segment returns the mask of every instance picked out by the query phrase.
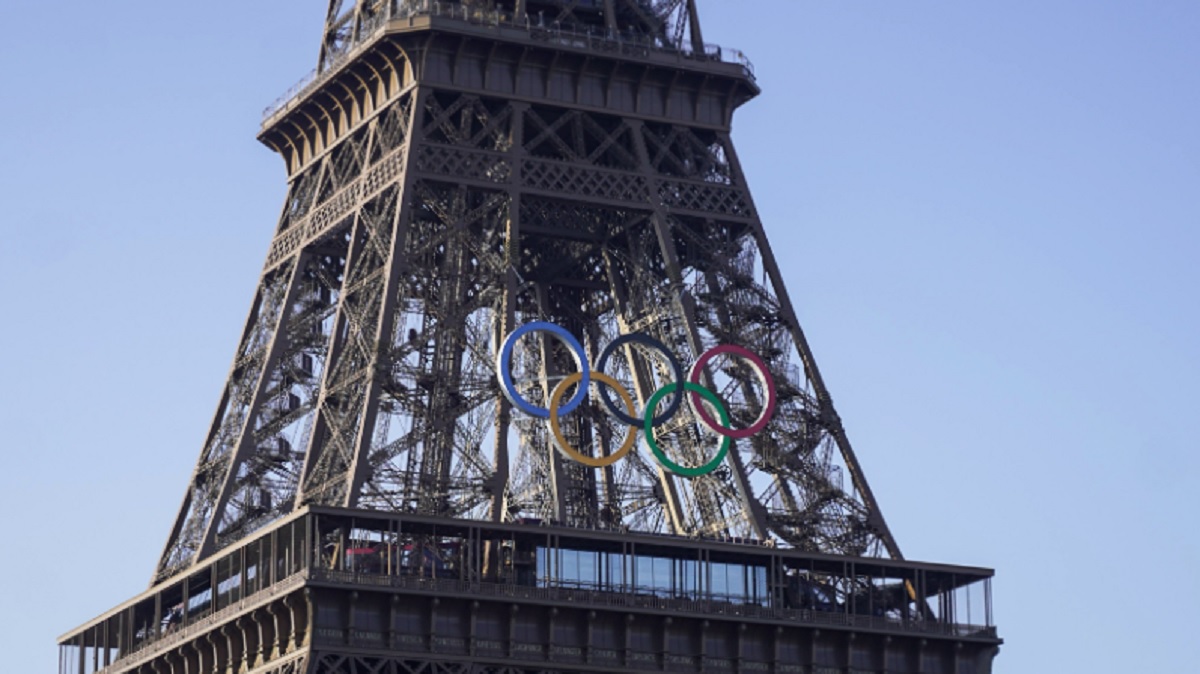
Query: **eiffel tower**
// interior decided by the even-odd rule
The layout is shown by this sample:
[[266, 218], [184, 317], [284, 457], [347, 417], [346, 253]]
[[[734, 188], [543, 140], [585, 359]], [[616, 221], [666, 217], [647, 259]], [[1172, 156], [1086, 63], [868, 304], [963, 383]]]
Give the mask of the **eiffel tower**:
[[[259, 139], [284, 159], [289, 190], [220, 403], [148, 591], [60, 638], [60, 674], [417, 673], [652, 672], [987, 673], [1000, 644], [990, 614], [990, 570], [904, 561], [852, 449], [788, 296], [729, 135], [734, 111], [759, 93], [751, 65], [740, 52], [704, 43], [695, 0], [330, 0], [316, 71], [266, 111]], [[656, 452], [625, 447], [635, 435]]]

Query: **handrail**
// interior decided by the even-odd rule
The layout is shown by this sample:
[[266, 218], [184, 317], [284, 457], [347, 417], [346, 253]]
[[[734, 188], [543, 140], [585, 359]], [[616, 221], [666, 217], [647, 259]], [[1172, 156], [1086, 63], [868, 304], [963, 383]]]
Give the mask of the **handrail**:
[[436, 17], [460, 21], [470, 24], [517, 29], [527, 31], [532, 38], [566, 46], [587, 48], [606, 53], [635, 49], [664, 54], [672, 54], [695, 61], [716, 61], [739, 65], [748, 78], [755, 79], [753, 64], [741, 50], [724, 48], [714, 44], [705, 44], [699, 53], [686, 41], [681, 45], [666, 45], [650, 36], [638, 35], [628, 31], [611, 33], [607, 32], [580, 31], [554, 23], [548, 24], [527, 18], [519, 23], [512, 14], [497, 9], [492, 11], [439, 0], [393, 0], [387, 3], [384, 13], [375, 18], [374, 25], [361, 32], [354, 42], [335, 54], [324, 66], [323, 72], [314, 69], [262, 111], [264, 122], [285, 109], [289, 108], [323, 83], [359, 46], [370, 43], [379, 34], [385, 31], [391, 20], [411, 20], [418, 17]]
[[557, 587], [542, 587], [408, 576], [396, 576], [315, 568], [309, 571], [312, 580], [355, 585], [378, 586], [437, 592], [455, 592], [469, 595], [538, 600], [627, 608], [637, 608], [699, 614], [708, 616], [719, 615], [907, 632], [962, 637], [995, 638], [995, 628], [990, 626], [915, 620], [901, 620], [880, 616], [801, 609], [779, 608], [702, 599], [680, 599], [641, 594], [572, 589]]
[[879, 616], [772, 607], [708, 599], [673, 598], [644, 594], [621, 593], [559, 587], [531, 586], [398, 575], [388, 575], [316, 568], [300, 570], [233, 603], [177, 629], [145, 639], [135, 648], [121, 654], [108, 666], [97, 671], [101, 674], [118, 665], [125, 668], [167, 648], [187, 641], [255, 605], [293, 590], [310, 581], [444, 593], [448, 592], [477, 596], [562, 602], [608, 607], [644, 609], [712, 616], [727, 616], [960, 637], [995, 638], [995, 627], [968, 624], [913, 620], [906, 621]]
[[300, 587], [307, 578], [306, 571], [302, 569], [276, 582], [244, 596], [239, 600], [214, 612], [208, 612], [204, 617], [193, 620], [177, 629], [159, 633], [140, 642], [135, 648], [122, 653], [109, 665], [96, 672], [101, 674], [116, 666], [127, 667], [140, 656], [146, 656], [152, 652], [157, 653], [170, 646], [186, 642], [195, 635], [206, 631], [243, 611], [250, 606]]

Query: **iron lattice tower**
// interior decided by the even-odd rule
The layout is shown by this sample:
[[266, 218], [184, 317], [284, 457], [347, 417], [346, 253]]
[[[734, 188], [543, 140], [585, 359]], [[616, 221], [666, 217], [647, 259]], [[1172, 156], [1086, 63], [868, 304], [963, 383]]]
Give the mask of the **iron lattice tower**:
[[[624, 526], [635, 531], [774, 539], [798, 548], [838, 554], [900, 554], [850, 446], [793, 311], [729, 138], [732, 112], [758, 91], [747, 65], [702, 44], [693, 2], [613, 2], [443, 3], [432, 13], [483, 24], [459, 31], [416, 30], [378, 36], [397, 20], [386, 3], [332, 2], [316, 82], [269, 116], [260, 138], [286, 159], [292, 185], [227, 387], [160, 566], [158, 579], [176, 573], [307, 503], [496, 521], [533, 517], [585, 528]], [[586, 341], [592, 356], [619, 333], [649, 332], [686, 360], [716, 343], [735, 341], [766, 357], [782, 392], [773, 432], [741, 443], [720, 475], [689, 480], [672, 476], [635, 457], [602, 474], [558, 461], [540, 420], [515, 417], [500, 392], [492, 366], [499, 338], [531, 318], [560, 322]], [[636, 354], [623, 366], [639, 373], [637, 391], [643, 404], [655, 388], [655, 363]], [[722, 392], [734, 409], [757, 415], [756, 391], [731, 387]], [[678, 433], [680, 455], [697, 460], [712, 452], [700, 435]], [[535, 342], [526, 353], [532, 371], [544, 360]], [[522, 33], [519, 43], [501, 39], [511, 29]], [[400, 18], [421, 6], [403, 2]]]
[[[694, 0], [331, 0], [316, 71], [266, 113], [259, 139], [283, 156], [289, 177], [288, 194], [226, 386], [176, 520], [146, 598], [65, 639], [67, 672], [88, 661], [136, 672], [287, 672], [511, 671], [497, 664], [475, 670], [476, 643], [465, 660], [351, 656], [343, 647], [316, 656], [322, 605], [350, 622], [339, 644], [351, 644], [359, 593], [313, 589], [313, 575], [352, 567], [354, 550], [389, 560], [370, 571], [400, 579], [441, 573], [457, 582], [529, 585], [518, 573], [522, 553], [544, 574], [559, 543], [528, 547], [523, 530], [589, 532], [590, 539], [660, 540], [689, 551], [748, 543], [775, 556], [809, 560], [805, 578], [820, 578], [846, 612], [864, 597], [900, 612], [892, 618], [926, 626], [949, 624], [954, 611], [929, 602], [991, 575], [965, 568], [935, 581], [903, 560], [847, 438], [792, 307], [729, 137], [733, 112], [759, 92], [750, 65], [740, 53], [704, 44]], [[560, 457], [542, 420], [519, 414], [501, 392], [494, 366], [501, 342], [518, 326], [534, 320], [555, 322], [579, 337], [591, 363], [605, 344], [631, 331], [651, 335], [687, 362], [716, 344], [735, 342], [762, 356], [776, 384], [778, 406], [767, 431], [737, 442], [720, 469], [703, 477], [681, 478], [638, 453], [598, 471]], [[520, 391], [541, 401], [573, 361], [552, 340], [522, 340], [511, 362]], [[749, 426], [764, 405], [764, 394], [732, 359], [709, 368], [705, 380], [728, 405], [735, 426]], [[627, 347], [608, 366], [643, 405], [673, 373], [651, 352]], [[568, 439], [596, 454], [611, 453], [623, 435], [590, 400], [563, 423]], [[680, 462], [703, 464], [715, 445], [684, 406], [663, 433]], [[209, 628], [203, 645], [170, 633], [180, 624], [199, 635], [194, 605], [206, 590], [213, 614], [228, 593], [227, 614], [270, 586], [269, 603]], [[803, 611], [797, 563], [770, 563], [767, 604], [790, 601]], [[965, 634], [951, 629], [961, 661], [989, 671], [994, 630]], [[866, 576], [817, 570], [824, 559], [877, 560]], [[902, 596], [885, 601], [869, 578], [890, 577]], [[303, 600], [284, 596], [291, 573], [305, 574]], [[144, 655], [169, 640], [193, 644], [174, 655]], [[397, 610], [388, 609], [387, 646], [398, 648]], [[819, 637], [809, 637], [809, 665], [817, 672]], [[412, 562], [416, 550], [430, 550], [438, 563]], [[920, 648], [900, 659], [926, 668]], [[567, 670], [544, 664], [539, 671], [592, 671], [585, 662]], [[699, 671], [720, 671], [700, 650]], [[427, 622], [434, 626], [441, 599], [434, 597]], [[670, 670], [664, 644], [657, 665]], [[633, 667], [628, 651], [616, 670]]]

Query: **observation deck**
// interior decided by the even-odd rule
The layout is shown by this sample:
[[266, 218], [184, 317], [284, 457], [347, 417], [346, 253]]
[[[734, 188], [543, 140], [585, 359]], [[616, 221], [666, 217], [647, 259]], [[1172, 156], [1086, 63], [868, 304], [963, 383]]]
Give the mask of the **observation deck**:
[[162, 582], [140, 596], [61, 637], [59, 674], [180, 671], [246, 672], [291, 658], [319, 658], [323, 648], [425, 660], [432, 658], [578, 671], [749, 672], [918, 672], [929, 674], [984, 671], [999, 643], [991, 618], [991, 570], [930, 563], [830, 556], [737, 541], [564, 528], [537, 522], [498, 524], [312, 506], [229, 550], [208, 565]]
[[267, 128], [278, 114], [296, 106], [321, 86], [362, 50], [387, 33], [412, 31], [451, 30], [485, 35], [487, 38], [557, 47], [582, 53], [608, 57], [622, 57], [666, 65], [688, 67], [726, 65], [753, 82], [754, 66], [742, 51], [706, 43], [702, 51], [695, 50], [690, 44], [672, 45], [654, 37], [629, 31], [608, 31], [601, 28], [565, 26], [546, 21], [544, 17], [530, 16], [520, 21], [515, 20], [513, 13], [499, 9], [487, 10], [446, 1], [426, 0], [408, 1], [390, 0], [379, 15], [361, 29], [357, 37], [327, 62], [323, 68], [314, 69], [263, 110], [263, 127]]

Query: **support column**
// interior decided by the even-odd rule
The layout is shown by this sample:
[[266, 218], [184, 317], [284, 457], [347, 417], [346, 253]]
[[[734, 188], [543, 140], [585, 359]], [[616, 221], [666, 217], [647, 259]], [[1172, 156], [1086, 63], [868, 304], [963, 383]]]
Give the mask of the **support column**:
[[213, 633], [210, 633], [198, 638], [192, 643], [198, 655], [198, 667], [197, 674], [215, 674], [218, 670], [216, 652], [216, 646], [213, 640]]
[[304, 594], [291, 594], [284, 602], [290, 606], [291, 612], [291, 645], [289, 652], [301, 649], [308, 645], [310, 632], [309, 627], [312, 621], [310, 610], [312, 605], [310, 589], [305, 589]]
[[401, 602], [399, 595], [393, 594], [390, 600], [386, 637], [386, 642], [390, 650], [398, 648], [398, 635], [399, 633], [397, 617], [397, 610]]
[[224, 641], [225, 655], [224, 670], [229, 674], [239, 674], [242, 661], [242, 653], [244, 649], [244, 640], [242, 632], [237, 626], [235, 621], [222, 626], [220, 631]]
[[242, 646], [239, 671], [250, 671], [256, 663], [257, 651], [260, 643], [257, 625], [253, 619], [252, 615], [246, 615], [239, 618], [235, 623], [236, 628], [240, 630]]
[[268, 605], [268, 610], [272, 619], [272, 641], [266, 655], [266, 660], [272, 660], [281, 657], [288, 652], [287, 648], [290, 631], [290, 616], [283, 600]]

